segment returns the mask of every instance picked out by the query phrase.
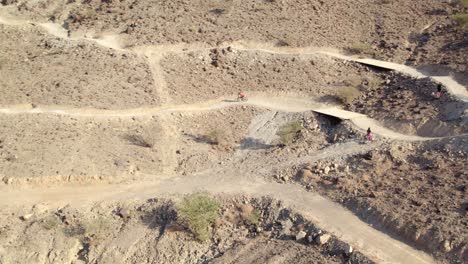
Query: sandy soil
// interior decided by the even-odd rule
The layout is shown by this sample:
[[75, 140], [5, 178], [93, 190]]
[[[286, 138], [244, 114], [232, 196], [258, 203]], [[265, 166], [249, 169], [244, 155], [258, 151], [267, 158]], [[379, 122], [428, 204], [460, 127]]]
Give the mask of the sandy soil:
[[169, 54], [160, 62], [165, 70], [165, 78], [167, 82], [167, 88], [173, 101], [179, 103], [190, 103], [194, 101], [202, 101], [228, 95], [234, 100], [240, 90], [251, 94], [260, 93], [277, 94], [299, 94], [318, 97], [333, 94], [340, 88], [341, 81], [360, 79], [360, 76], [372, 75], [372, 73], [364, 72], [364, 67], [357, 64], [351, 64], [321, 55], [291, 55], [271, 54], [263, 52], [244, 51], [227, 48], [207, 50], [202, 52], [191, 52], [179, 54]]
[[[0, 120], [0, 149], [0, 174], [5, 183], [13, 183], [17, 181], [33, 183], [49, 183], [65, 181], [85, 181], [112, 178], [120, 180], [143, 173], [159, 174], [163, 172], [163, 167], [167, 166], [166, 141], [166, 133], [161, 123], [161, 118], [133, 119], [110, 119], [78, 118], [59, 116], [45, 116], [40, 118], [36, 115], [25, 115], [5, 116], [1, 115]], [[150, 147], [143, 144], [155, 145]]]
[[0, 99], [0, 105], [30, 104], [37, 105], [61, 105], [79, 107], [88, 107], [108, 109], [122, 108], [135, 108], [144, 105], [156, 105], [160, 104], [160, 98], [156, 91], [155, 84], [149, 67], [145, 60], [133, 54], [105, 49], [89, 42], [81, 41], [68, 41], [47, 35], [40, 27], [26, 26], [8, 26], [0, 24], [0, 35], [9, 36], [0, 40], [0, 62], [1, 72], [0, 85], [2, 89], [2, 95]]

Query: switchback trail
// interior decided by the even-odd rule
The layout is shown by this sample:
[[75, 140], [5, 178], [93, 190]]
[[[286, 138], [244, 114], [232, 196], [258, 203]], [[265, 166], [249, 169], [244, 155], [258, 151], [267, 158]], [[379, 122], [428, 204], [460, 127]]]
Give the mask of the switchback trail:
[[402, 134], [391, 130], [379, 124], [379, 122], [370, 118], [365, 115], [340, 109], [335, 106], [330, 106], [315, 102], [311, 99], [306, 99], [303, 97], [262, 97], [258, 96], [250, 98], [248, 102], [234, 102], [224, 99], [212, 100], [205, 102], [196, 104], [167, 106], [152, 108], [142, 108], [122, 110], [77, 109], [69, 108], [64, 108], [60, 109], [51, 107], [49, 108], [32, 108], [29, 106], [14, 106], [7, 108], [0, 108], [0, 114], [53, 114], [80, 117], [111, 118], [114, 117], [130, 117], [152, 115], [160, 113], [183, 112], [192, 112], [209, 111], [237, 105], [246, 105], [265, 108], [285, 112], [297, 112], [312, 111], [345, 120], [350, 120], [355, 126], [361, 130], [365, 130], [369, 127], [372, 127], [374, 133], [383, 137], [407, 141], [417, 141], [430, 140], [435, 138], [408, 135]]
[[[225, 166], [217, 170], [212, 170], [189, 176], [121, 184], [96, 184], [88, 186], [58, 186], [47, 188], [27, 188], [17, 189], [7, 186], [0, 187], [0, 205], [4, 208], [12, 206], [29, 206], [37, 203], [87, 205], [102, 201], [117, 201], [131, 199], [142, 200], [155, 197], [178, 195], [199, 190], [204, 190], [214, 193], [245, 194], [253, 196], [269, 196], [283, 201], [285, 205], [295, 208], [308, 219], [314, 221], [317, 225], [349, 243], [371, 258], [381, 263], [434, 263], [431, 257], [369, 226], [343, 207], [314, 193], [308, 192], [298, 185], [269, 182], [255, 174], [234, 166]], [[129, 117], [173, 112], [208, 111], [236, 105], [248, 105], [289, 112], [313, 111], [351, 121], [362, 131], [371, 126], [375, 133], [384, 137], [401, 140], [427, 140], [432, 138], [405, 135], [388, 129], [364, 115], [317, 103], [312, 100], [297, 97], [277, 98], [265, 96], [250, 98], [249, 102], [233, 102], [214, 100], [192, 105], [165, 105], [160, 107], [118, 110], [80, 109], [41, 106], [34, 109], [29, 106], [13, 106], [0, 109], [0, 114], [51, 114], [98, 118]], [[56, 23], [39, 23], [4, 17], [0, 15], [0, 24], [15, 26], [39, 26], [51, 35], [70, 41], [89, 41], [106, 48], [148, 56], [153, 67], [155, 78], [161, 77], [161, 70], [157, 64], [159, 59], [166, 53], [197, 51], [211, 49], [200, 44], [184, 44], [138, 47], [128, 49], [124, 48], [118, 35], [112, 34], [94, 35], [90, 37], [85, 34], [70, 33]], [[322, 55], [392, 70], [418, 78], [428, 77], [445, 85], [449, 92], [461, 100], [467, 102], [467, 89], [449, 76], [429, 76], [409, 66], [370, 59], [362, 59], [344, 55], [335, 50], [320, 48], [300, 48], [278, 47], [269, 44], [240, 42], [222, 44], [237, 50], [306, 56], [311, 55]], [[369, 149], [372, 145], [361, 146], [355, 145], [351, 147], [347, 145], [335, 151], [352, 153]], [[325, 155], [336, 155], [333, 151]]]
[[[433, 76], [406, 65], [373, 59], [345, 55], [336, 49], [328, 48], [306, 47], [297, 48], [291, 47], [278, 47], [269, 43], [264, 43], [240, 41], [229, 43], [223, 43], [222, 46], [229, 46], [237, 50], [250, 51], [258, 51], [276, 54], [295, 55], [315, 55], [320, 54], [340, 59], [359, 63], [370, 66], [392, 70], [417, 78], [430, 78], [437, 82], [442, 83], [447, 89], [452, 94], [464, 102], [468, 102], [468, 92], [466, 88], [455, 80], [450, 76]], [[50, 34], [59, 38], [70, 40], [81, 40], [92, 41], [98, 45], [120, 51], [131, 52], [135, 52], [138, 54], [154, 55], [159, 57], [166, 53], [173, 53], [194, 51], [207, 50], [214, 47], [206, 47], [203, 43], [187, 44], [181, 44], [135, 47], [131, 49], [123, 48], [118, 34], [101, 34], [93, 37], [89, 37], [85, 34], [81, 34], [74, 36], [68, 36], [68, 32], [60, 25], [55, 23], [37, 23], [25, 20], [18, 20], [14, 18], [9, 18], [3, 17], [0, 13], [0, 24], [15, 26], [26, 25], [38, 25]]]

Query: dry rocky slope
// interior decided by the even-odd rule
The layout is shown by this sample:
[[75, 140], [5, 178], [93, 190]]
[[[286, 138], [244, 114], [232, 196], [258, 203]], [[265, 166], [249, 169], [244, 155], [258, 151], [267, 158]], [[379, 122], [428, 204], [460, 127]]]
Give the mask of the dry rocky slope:
[[35, 2], [18, 0], [6, 0], [2, 2], [12, 13], [38, 21], [52, 21], [63, 25], [72, 32], [112, 32], [127, 37], [127, 45], [134, 46], [161, 44], [188, 43], [207, 43], [212, 46], [220, 43], [241, 40], [276, 43], [280, 45], [349, 48], [358, 43], [365, 43], [370, 46], [369, 52], [399, 62], [403, 62], [410, 58], [416, 65], [424, 66], [445, 65], [449, 71], [465, 72], [467, 55], [463, 28], [458, 27], [452, 16], [463, 11], [460, 1], [439, 1], [435, 0], [421, 1], [401, 0], [387, 1], [355, 0], [343, 2], [338, 0], [329, 1], [313, 0], [315, 1], [297, 0], [292, 3], [284, 0], [263, 1], [257, 0], [242, 1], [234, 0], [225, 0], [213, 2], [183, 0], [179, 1], [101, 1], [95, 0], [66, 2], [51, 0]]
[[[113, 201], [148, 199], [162, 193], [177, 194], [205, 188], [213, 192], [249, 193], [255, 196], [276, 196], [299, 208], [303, 216], [362, 249], [366, 256], [378, 262], [431, 263], [431, 258], [366, 225], [341, 207], [317, 195], [322, 194], [349, 208], [365, 221], [433, 255], [442, 263], [462, 263], [467, 261], [466, 166], [466, 89], [459, 84], [440, 100], [430, 100], [436, 84], [430, 79], [416, 79], [382, 69], [383, 62], [356, 59], [325, 51], [335, 48], [397, 62], [409, 61], [428, 72], [443, 68], [436, 75], [452, 73], [459, 83], [466, 83], [466, 47], [461, 36], [466, 33], [453, 22], [451, 14], [462, 11], [460, 5], [437, 1], [298, 1], [293, 4], [282, 1], [219, 1], [215, 3], [200, 1], [31, 1], [3, 0], [0, 14], [0, 46], [1, 130], [0, 143], [0, 176], [6, 185], [0, 186], [4, 214], [0, 222], [1, 262], [114, 263], [124, 259], [125, 263], [177, 263], [298, 262], [340, 263], [350, 260], [354, 263], [369, 263], [360, 253], [346, 254], [343, 245], [334, 249], [335, 242], [319, 248], [287, 240], [291, 234], [275, 233], [277, 228], [259, 232], [243, 228], [221, 229], [209, 243], [199, 245], [183, 233], [165, 232], [159, 221], [168, 219], [164, 212], [153, 209], [149, 229], [141, 226], [148, 218], [141, 214], [129, 221], [120, 209], [110, 214]], [[343, 121], [306, 111], [320, 108], [321, 103], [342, 103], [350, 110], [371, 116], [375, 120], [333, 108], [330, 114], [352, 121]], [[297, 120], [302, 130], [294, 134], [292, 143], [280, 142], [276, 133], [281, 126]], [[291, 216], [292, 225], [277, 215], [266, 221], [265, 226], [279, 221], [282, 232], [297, 232], [304, 227]], [[371, 124], [379, 140], [362, 146], [362, 131]], [[247, 91], [252, 100], [241, 104], [229, 102], [239, 90]], [[92, 232], [83, 237], [80, 221], [91, 225]], [[92, 186], [58, 186], [68, 182], [91, 182]], [[141, 203], [131, 208], [144, 213], [151, 209]], [[243, 239], [258, 233], [269, 238]], [[39, 202], [51, 203], [52, 209], [48, 212]], [[408, 73], [401, 64], [392, 69]], [[117, 185], [105, 185], [102, 181], [121, 182]], [[456, 136], [435, 141], [431, 137]], [[61, 207], [69, 202], [80, 208]], [[37, 184], [53, 186], [42, 191]], [[311, 227], [306, 236], [317, 231]], [[103, 208], [92, 207], [98, 201]], [[446, 41], [460, 40], [447, 46]], [[385, 135], [398, 141], [384, 140]], [[402, 144], [399, 140], [417, 141]]]
[[[0, 238], [0, 263], [193, 263], [238, 263], [244, 259], [250, 263], [263, 263], [267, 262], [282, 263], [309, 263], [310, 261], [318, 263], [374, 263], [348, 245], [320, 230], [291, 209], [286, 208], [279, 202], [268, 198], [252, 199], [243, 196], [237, 197], [217, 197], [223, 204], [218, 218], [208, 241], [202, 242], [196, 241], [186, 229], [183, 220], [178, 213], [178, 202], [171, 199], [150, 199], [145, 202], [103, 202], [86, 209], [69, 206], [54, 208], [41, 204], [34, 207], [31, 214], [20, 216], [13, 212], [13, 216], [1, 217]], [[252, 248], [259, 248], [252, 253]]]

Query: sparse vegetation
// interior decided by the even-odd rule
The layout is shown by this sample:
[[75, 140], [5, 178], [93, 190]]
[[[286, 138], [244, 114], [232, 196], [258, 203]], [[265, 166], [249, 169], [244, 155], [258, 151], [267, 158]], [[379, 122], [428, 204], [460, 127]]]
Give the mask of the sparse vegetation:
[[368, 79], [368, 88], [373, 91], [380, 89], [382, 86], [383, 80], [377, 77], [376, 78], [372, 78]]
[[468, 0], [455, 0], [454, 3], [455, 4], [461, 5], [463, 8], [468, 8]]
[[194, 235], [197, 240], [202, 241], [206, 241], [209, 237], [210, 231], [210, 227], [219, 217], [219, 212], [220, 204], [215, 200], [206, 194], [202, 193], [197, 193], [185, 197], [178, 208], [178, 213], [184, 223], [191, 231]]
[[458, 23], [459, 27], [464, 29], [468, 29], [468, 13], [458, 13], [453, 16], [454, 20]]
[[286, 145], [292, 143], [297, 134], [302, 131], [302, 124], [298, 121], [292, 121], [281, 126], [277, 132], [276, 134], [280, 137], [280, 140], [282, 144]]
[[137, 132], [125, 135], [124, 138], [126, 140], [133, 145], [148, 148], [154, 148], [156, 144], [156, 137], [155, 133], [152, 132], [152, 129], [149, 129], [142, 132]]
[[224, 131], [223, 131], [219, 129], [216, 129], [212, 130], [205, 135], [205, 139], [209, 144], [220, 145], [224, 144], [226, 140], [225, 134]]
[[369, 43], [359, 42], [357, 42], [347, 49], [348, 51], [349, 52], [353, 54], [373, 54], [372, 47]]
[[255, 225], [253, 226], [258, 226], [260, 223], [260, 219], [261, 215], [259, 211], [255, 209], [249, 214], [249, 215], [247, 219], [248, 224]]
[[283, 40], [280, 40], [276, 42], [275, 45], [275, 46], [280, 47], [290, 46], [289, 45], [289, 43]]
[[77, 225], [72, 225], [66, 226], [63, 230], [64, 234], [69, 237], [78, 237], [83, 236], [86, 232], [85, 228], [84, 226], [80, 224], [75, 224]]
[[355, 99], [359, 97], [360, 93], [359, 89], [354, 86], [349, 86], [341, 88], [337, 92], [337, 97], [345, 104], [351, 104]]
[[42, 223], [42, 227], [46, 230], [55, 230], [60, 224], [61, 223], [59, 219], [55, 216], [50, 216], [44, 219], [43, 219]]
[[82, 223], [79, 223], [65, 227], [63, 231], [66, 236], [73, 237], [77, 237], [83, 240], [92, 240], [95, 242], [99, 240], [104, 238], [110, 228], [111, 224], [109, 220], [101, 216], [96, 218], [87, 220]]

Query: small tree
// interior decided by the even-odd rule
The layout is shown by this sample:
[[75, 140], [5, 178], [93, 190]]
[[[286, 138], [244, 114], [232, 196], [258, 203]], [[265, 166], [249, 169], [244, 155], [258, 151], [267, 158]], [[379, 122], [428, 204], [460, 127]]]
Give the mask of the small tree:
[[205, 194], [201, 193], [197, 193], [185, 197], [178, 208], [178, 214], [190, 230], [199, 241], [206, 241], [209, 237], [210, 232], [209, 231], [210, 227], [219, 217], [219, 212], [220, 205], [217, 201]]
[[286, 145], [292, 143], [297, 134], [302, 131], [302, 126], [300, 122], [298, 121], [292, 121], [281, 126], [277, 132], [276, 134], [280, 137], [280, 140], [282, 144]]

